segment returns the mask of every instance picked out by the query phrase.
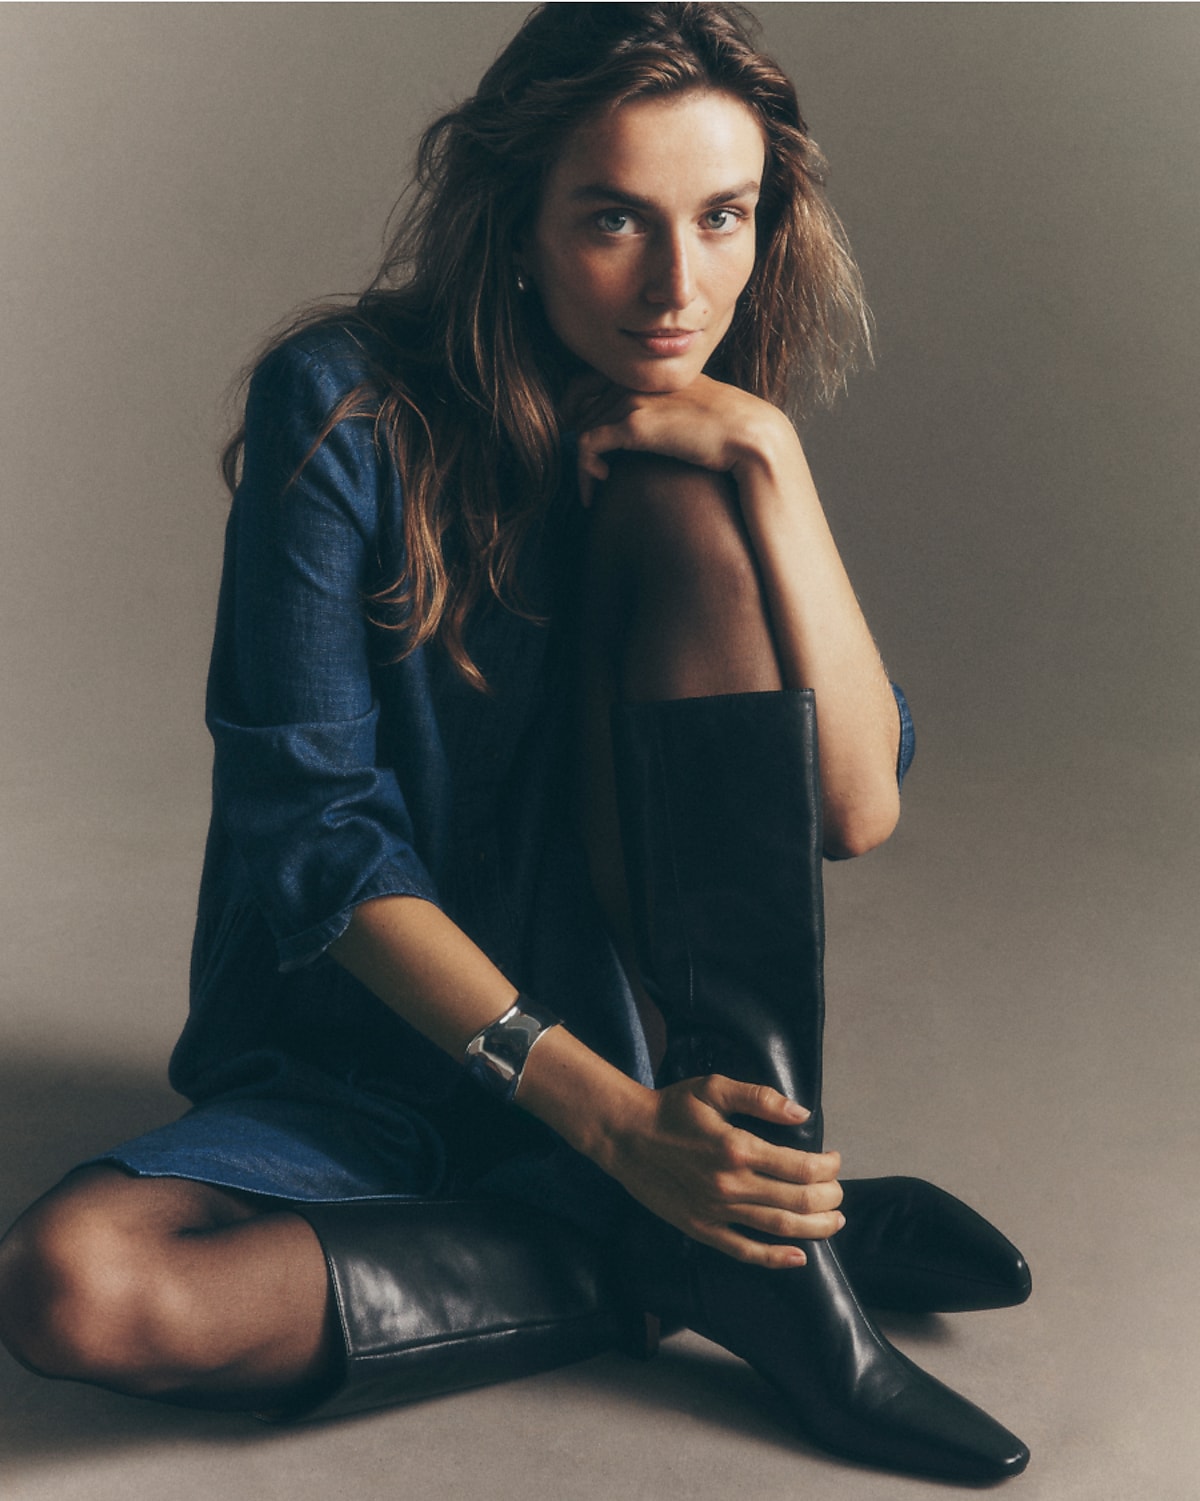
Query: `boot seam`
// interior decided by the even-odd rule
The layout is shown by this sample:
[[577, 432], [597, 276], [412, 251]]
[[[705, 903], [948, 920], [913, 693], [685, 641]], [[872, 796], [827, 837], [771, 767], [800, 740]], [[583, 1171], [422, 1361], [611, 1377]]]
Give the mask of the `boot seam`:
[[598, 1310], [591, 1313], [562, 1318], [553, 1318], [474, 1329], [457, 1334], [437, 1336], [408, 1341], [385, 1349], [349, 1355], [352, 1367], [359, 1368], [373, 1362], [395, 1360], [410, 1351], [426, 1351], [472, 1344], [482, 1339], [491, 1339], [544, 1329], [560, 1329], [567, 1331], [575, 1327], [603, 1320], [603, 1314]]
[[654, 738], [655, 770], [659, 783], [667, 828], [667, 845], [670, 861], [671, 888], [675, 900], [679, 932], [683, 935], [687, 980], [687, 1014], [689, 1026], [688, 1077], [693, 1073], [693, 1065], [699, 1064], [694, 1033], [691, 1028], [695, 1015], [695, 971], [694, 950], [690, 926], [686, 921], [682, 897], [675, 832], [677, 824], [674, 812], [670, 782], [666, 774], [665, 756], [662, 743], [663, 725], [656, 723]]

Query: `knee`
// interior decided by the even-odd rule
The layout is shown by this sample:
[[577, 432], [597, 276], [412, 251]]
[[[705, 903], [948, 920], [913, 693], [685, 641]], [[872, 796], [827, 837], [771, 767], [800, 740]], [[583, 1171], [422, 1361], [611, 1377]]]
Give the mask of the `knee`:
[[656, 591], [673, 586], [693, 592], [706, 592], [727, 606], [742, 597], [760, 606], [760, 587], [753, 549], [740, 514], [735, 485], [727, 476], [656, 455], [624, 453], [611, 456], [610, 475], [596, 501], [594, 527], [599, 549], [635, 578], [647, 579]]
[[129, 1385], [146, 1362], [147, 1352], [144, 1327], [147, 1289], [128, 1235], [96, 1211], [49, 1202], [34, 1206], [13, 1228], [0, 1246], [0, 1340], [24, 1367], [44, 1377]]

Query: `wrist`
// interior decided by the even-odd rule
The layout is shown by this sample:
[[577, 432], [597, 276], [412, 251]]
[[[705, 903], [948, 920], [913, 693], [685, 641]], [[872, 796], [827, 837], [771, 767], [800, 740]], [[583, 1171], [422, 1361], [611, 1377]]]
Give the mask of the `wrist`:
[[632, 1136], [650, 1134], [657, 1101], [657, 1093], [613, 1068], [613, 1078], [594, 1100], [594, 1107], [580, 1123], [580, 1139], [576, 1148], [609, 1175], [618, 1176], [618, 1164], [628, 1156], [628, 1146]]
[[516, 1103], [556, 1131], [570, 1146], [608, 1173], [620, 1154], [620, 1140], [636, 1121], [653, 1108], [655, 1093], [615, 1068], [561, 1026], [547, 1032], [529, 1056], [516, 1097]]
[[779, 486], [787, 474], [794, 473], [797, 463], [805, 463], [799, 438], [791, 422], [781, 410], [765, 401], [758, 401], [751, 419], [743, 421], [734, 444], [735, 456], [730, 471], [741, 492], [748, 487]]

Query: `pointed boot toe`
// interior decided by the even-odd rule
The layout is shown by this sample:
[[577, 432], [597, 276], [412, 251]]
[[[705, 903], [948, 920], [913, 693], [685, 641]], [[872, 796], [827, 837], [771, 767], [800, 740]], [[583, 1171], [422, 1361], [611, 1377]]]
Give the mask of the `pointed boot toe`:
[[1023, 1442], [984, 1411], [916, 1366], [898, 1351], [892, 1351], [901, 1365], [912, 1372], [911, 1378], [898, 1387], [893, 1397], [875, 1411], [875, 1421], [883, 1432], [891, 1432], [891, 1443], [908, 1448], [912, 1472], [961, 1482], [994, 1483], [1019, 1475], [1028, 1465], [1030, 1454]]
[[1018, 1438], [974, 1404], [928, 1374], [891, 1345], [860, 1308], [834, 1252], [827, 1243], [809, 1243], [809, 1265], [789, 1272], [751, 1268], [698, 1246], [688, 1258], [694, 1303], [691, 1327], [744, 1358], [783, 1395], [799, 1431], [815, 1445], [858, 1463], [964, 1483], [992, 1483], [1020, 1473], [1028, 1462], [1028, 1451]]
[[1019, 1249], [983, 1217], [959, 1199], [927, 1181], [909, 1176], [843, 1180], [843, 1211], [848, 1222], [837, 1238], [838, 1255], [861, 1301], [871, 1308], [911, 1313], [958, 1312], [1016, 1306], [1029, 1298], [1033, 1286], [1028, 1266]]

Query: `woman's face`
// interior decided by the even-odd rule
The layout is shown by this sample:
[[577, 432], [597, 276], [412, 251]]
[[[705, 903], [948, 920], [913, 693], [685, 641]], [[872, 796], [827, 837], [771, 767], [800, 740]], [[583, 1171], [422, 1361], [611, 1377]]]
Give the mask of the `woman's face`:
[[628, 102], [576, 129], [548, 174], [532, 239], [523, 257], [523, 273], [536, 285], [552, 330], [578, 358], [619, 385], [642, 393], [680, 390], [697, 378], [731, 324], [738, 298], [753, 271], [755, 256], [755, 213], [765, 161], [763, 134], [753, 113], [732, 95], [697, 90], [685, 94]]

